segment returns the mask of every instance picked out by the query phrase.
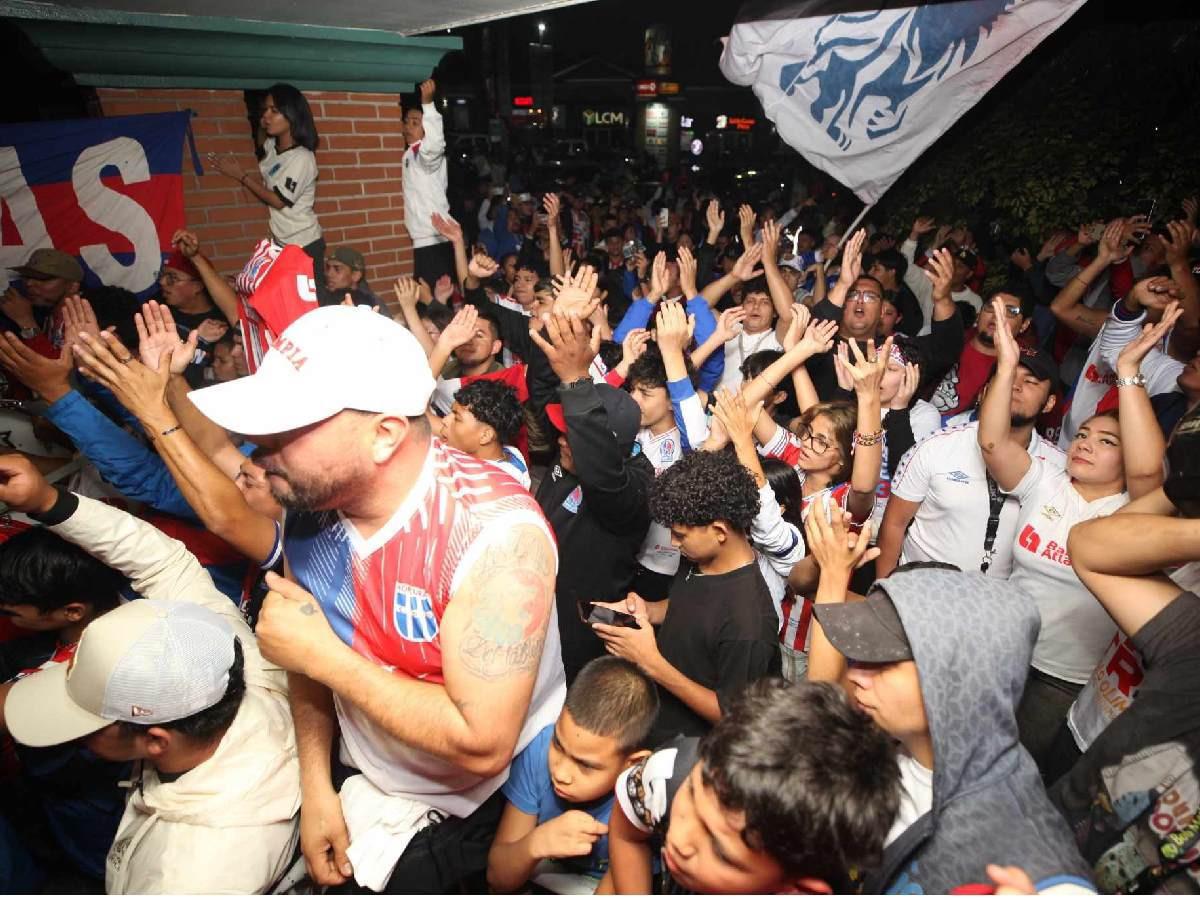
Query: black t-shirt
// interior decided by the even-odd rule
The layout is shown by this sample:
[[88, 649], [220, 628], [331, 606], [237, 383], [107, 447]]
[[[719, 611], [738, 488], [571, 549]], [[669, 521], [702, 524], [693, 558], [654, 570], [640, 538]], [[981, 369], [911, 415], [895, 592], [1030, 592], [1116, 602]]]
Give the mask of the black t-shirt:
[[[1102, 893], [1200, 893], [1200, 875], [1195, 858], [1200, 856], [1200, 639], [1200, 596], [1185, 591], [1130, 638], [1142, 658], [1145, 675], [1134, 702], [1100, 734], [1074, 768], [1053, 786], [1049, 794], [1071, 825], [1084, 858], [1094, 867], [1094, 881]], [[1181, 860], [1191, 865], [1176, 868]]]
[[[663, 657], [688, 678], [716, 692], [721, 709], [725, 709], [746, 684], [781, 671], [778, 637], [778, 621], [768, 589], [755, 561], [724, 575], [704, 575], [685, 560], [671, 585], [669, 608], [658, 633], [658, 646]], [[655, 746], [678, 735], [703, 736], [712, 728], [708, 722], [668, 691], [662, 691], [660, 713], [649, 742]]]

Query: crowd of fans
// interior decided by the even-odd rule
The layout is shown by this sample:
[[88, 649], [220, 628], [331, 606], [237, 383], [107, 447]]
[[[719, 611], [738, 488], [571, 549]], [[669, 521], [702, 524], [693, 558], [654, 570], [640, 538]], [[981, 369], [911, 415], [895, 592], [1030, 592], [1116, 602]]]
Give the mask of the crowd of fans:
[[385, 292], [366, 281], [371, 259], [353, 247], [327, 248], [313, 206], [319, 183], [318, 135], [302, 93], [278, 84], [267, 98], [259, 175], [221, 158], [212, 177], [229, 177], [269, 208], [269, 229], [239, 274], [216, 271], [194, 232], [178, 231], [152, 300], [87, 285], [76, 258], [37, 249], [0, 302], [3, 536], [0, 558], [0, 885], [6, 891], [157, 893], [553, 892], [1195, 892], [1200, 886], [1200, 579], [1200, 296], [1195, 199], [1160, 223], [1139, 215], [1075, 224], [986, 263], [966, 225], [919, 216], [907, 234], [841, 230], [841, 215], [808, 198], [751, 201], [664, 176], [650, 193], [608, 177], [546, 191], [523, 166], [487, 164], [449, 200], [446, 140], [429, 81], [404, 117], [406, 224], [416, 247], [414, 270]]

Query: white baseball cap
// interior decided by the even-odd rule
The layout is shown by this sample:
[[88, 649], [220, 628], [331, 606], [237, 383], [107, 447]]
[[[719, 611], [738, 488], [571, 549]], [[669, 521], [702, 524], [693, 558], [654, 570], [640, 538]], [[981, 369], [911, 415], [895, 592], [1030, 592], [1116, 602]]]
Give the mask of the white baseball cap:
[[364, 307], [336, 306], [318, 308], [299, 317], [276, 339], [255, 374], [193, 392], [188, 396], [203, 414], [226, 429], [244, 435], [271, 435], [317, 423], [347, 409], [407, 416], [424, 415], [436, 385], [425, 354], [417, 339], [403, 326]]
[[214, 706], [225, 696], [235, 655], [233, 628], [219, 614], [196, 604], [134, 600], [102, 615], [84, 629], [72, 661], [27, 676], [12, 685], [3, 709], [9, 731], [16, 742], [34, 747], [53, 746], [86, 736], [118, 720], [148, 725], [174, 722]]

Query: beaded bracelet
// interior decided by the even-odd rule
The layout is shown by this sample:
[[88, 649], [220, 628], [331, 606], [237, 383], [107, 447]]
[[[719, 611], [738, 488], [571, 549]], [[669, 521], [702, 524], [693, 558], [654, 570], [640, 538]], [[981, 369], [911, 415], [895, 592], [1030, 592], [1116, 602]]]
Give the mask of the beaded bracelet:
[[884, 432], [882, 428], [872, 433], [866, 434], [855, 432], [853, 436], [853, 443], [858, 446], [873, 446], [878, 444], [883, 440]]

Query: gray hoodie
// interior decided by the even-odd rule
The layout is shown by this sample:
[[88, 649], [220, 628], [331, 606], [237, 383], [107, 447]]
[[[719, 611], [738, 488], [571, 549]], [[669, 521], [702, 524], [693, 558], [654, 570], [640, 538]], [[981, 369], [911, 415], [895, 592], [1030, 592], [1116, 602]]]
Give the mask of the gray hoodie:
[[1032, 758], [1018, 742], [1015, 711], [1023, 691], [1040, 620], [1032, 598], [1009, 583], [977, 574], [923, 568], [895, 575], [877, 584], [892, 599], [906, 632], [918, 671], [934, 751], [933, 808], [887, 848], [883, 863], [866, 881], [866, 893], [945, 893], [964, 884], [988, 883], [984, 867], [990, 863], [1021, 866], [1040, 889], [1065, 878], [1087, 882], [1089, 872], [1061, 815], [1049, 801]]

